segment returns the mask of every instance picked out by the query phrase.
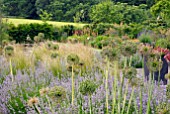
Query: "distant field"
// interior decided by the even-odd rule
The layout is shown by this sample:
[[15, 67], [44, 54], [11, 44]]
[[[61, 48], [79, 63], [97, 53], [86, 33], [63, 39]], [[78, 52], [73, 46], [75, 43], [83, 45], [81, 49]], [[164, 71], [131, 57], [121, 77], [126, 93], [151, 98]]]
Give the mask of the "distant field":
[[[17, 25], [22, 24], [38, 23], [44, 23], [40, 20], [36, 20], [26, 19], [18, 19], [10, 18], [6, 18], [4, 19], [8, 19], [8, 23], [12, 23], [17, 26]], [[68, 22], [59, 22], [51, 21], [47, 21], [47, 23], [52, 24], [52, 25], [60, 27], [60, 26], [67, 25], [71, 25], [82, 28], [84, 25], [87, 25], [85, 24], [74, 23]]]

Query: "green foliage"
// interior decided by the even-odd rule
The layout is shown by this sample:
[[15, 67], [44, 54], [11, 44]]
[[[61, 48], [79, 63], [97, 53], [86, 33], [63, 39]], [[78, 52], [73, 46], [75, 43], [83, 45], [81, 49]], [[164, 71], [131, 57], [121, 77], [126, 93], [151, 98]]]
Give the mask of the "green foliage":
[[135, 43], [128, 41], [124, 41], [121, 45], [121, 51], [122, 55], [123, 55], [128, 57], [134, 55], [137, 51], [137, 47], [136, 43]]
[[[143, 61], [142, 57], [138, 54], [136, 54], [132, 56], [132, 64], [131, 65], [136, 68], [142, 68]], [[128, 61], [130, 61], [129, 58]]]
[[145, 43], [147, 43], [151, 44], [152, 42], [151, 36], [147, 34], [142, 34], [139, 38], [140, 42]]
[[90, 41], [91, 46], [95, 47], [96, 48], [102, 49], [103, 47], [108, 45], [109, 43], [109, 39], [110, 41], [109, 37], [105, 36], [97, 36], [91, 43]]
[[131, 23], [128, 25], [123, 25], [123, 33], [126, 34], [131, 38], [137, 38], [137, 36], [144, 28], [144, 26], [140, 24]]
[[2, 41], [4, 40], [8, 40], [9, 38], [9, 37], [6, 31], [7, 29], [7, 22], [6, 24], [7, 20], [4, 21], [3, 19], [2, 21], [3, 15], [0, 10], [0, 46], [4, 47], [3, 46], [2, 42], [3, 43]]
[[44, 10], [40, 9], [40, 11], [43, 13], [39, 15], [41, 20], [44, 22], [52, 20], [52, 14], [47, 12], [48, 11]]
[[61, 29], [61, 33], [67, 33], [68, 36], [72, 36], [74, 32], [74, 31], [76, 28], [72, 25], [64, 25], [66, 26], [62, 26]]
[[106, 47], [102, 50], [101, 54], [104, 59], [107, 60], [108, 59], [110, 61], [116, 61], [120, 59], [120, 51], [118, 46], [114, 46], [116, 47]]
[[166, 19], [164, 20], [170, 19], [170, 1], [168, 0], [158, 0], [155, 5], [154, 4], [151, 8], [151, 12], [154, 16], [158, 17], [159, 16], [164, 19]]
[[2, 6], [2, 11], [8, 16], [14, 16], [28, 18], [32, 18], [36, 19], [38, 16], [36, 13], [36, 9], [35, 4], [36, 0], [21, 0], [23, 1], [19, 0], [11, 0], [13, 1], [9, 0], [3, 0], [2, 3], [4, 5], [0, 6], [1, 8]]
[[80, 93], [84, 95], [92, 95], [95, 91], [97, 87], [96, 83], [94, 81], [90, 80], [86, 80], [82, 82], [81, 81], [79, 88]]
[[118, 24], [122, 22], [125, 23], [129, 24], [130, 23], [140, 23], [147, 19], [148, 13], [147, 15], [147, 10], [145, 8], [138, 6], [132, 6], [128, 5], [125, 3], [116, 3], [116, 4], [110, 1], [106, 1], [108, 2], [103, 2], [96, 5], [92, 7], [90, 14], [90, 16], [91, 20], [95, 23], [101, 23], [99, 22], [106, 23], [118, 23]]
[[167, 39], [161, 38], [157, 40], [155, 45], [156, 47], [167, 48], [169, 41], [168, 43]]
[[[13, 41], [14, 40], [17, 42], [25, 42], [28, 34], [29, 34], [29, 35], [32, 39], [35, 36], [40, 33], [44, 33], [46, 39], [53, 39], [53, 35], [54, 31], [53, 30], [53, 26], [46, 23], [42, 24], [22, 24], [17, 26], [11, 25], [9, 26], [8, 31], [10, 38], [11, 36]], [[41, 34], [40, 36], [42, 36]]]

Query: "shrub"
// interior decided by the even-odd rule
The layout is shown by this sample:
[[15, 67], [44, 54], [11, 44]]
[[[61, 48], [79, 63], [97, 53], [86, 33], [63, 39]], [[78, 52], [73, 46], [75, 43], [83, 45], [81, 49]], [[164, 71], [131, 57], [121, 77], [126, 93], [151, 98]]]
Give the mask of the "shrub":
[[97, 85], [94, 81], [90, 80], [86, 80], [82, 82], [81, 81], [79, 88], [80, 93], [84, 95], [92, 95], [95, 91], [97, 87]]
[[148, 43], [151, 44], [152, 42], [152, 40], [150, 36], [146, 34], [142, 34], [139, 38], [140, 42], [144, 43]]
[[67, 33], [68, 36], [72, 36], [74, 33], [75, 27], [72, 25], [66, 25], [61, 27], [61, 31], [59, 32], [63, 33]]
[[167, 48], [168, 44], [168, 41], [166, 39], [162, 38], [160, 40], [159, 38], [156, 42], [155, 46], [163, 48]]
[[102, 49], [102, 47], [107, 46], [109, 43], [109, 39], [110, 41], [109, 37], [105, 36], [97, 36], [91, 43], [90, 41], [91, 46], [97, 48]]
[[[53, 39], [53, 26], [49, 24], [46, 23], [42, 24], [32, 23], [30, 24], [21, 24], [17, 26], [11, 25], [9, 26], [8, 31], [10, 37], [11, 35], [12, 39], [13, 40], [14, 40], [18, 43], [25, 42], [28, 34], [30, 34], [28, 35], [32, 38], [40, 33], [39, 36], [41, 37], [45, 36], [46, 39]], [[45, 33], [43, 36], [42, 32], [43, 33]]]

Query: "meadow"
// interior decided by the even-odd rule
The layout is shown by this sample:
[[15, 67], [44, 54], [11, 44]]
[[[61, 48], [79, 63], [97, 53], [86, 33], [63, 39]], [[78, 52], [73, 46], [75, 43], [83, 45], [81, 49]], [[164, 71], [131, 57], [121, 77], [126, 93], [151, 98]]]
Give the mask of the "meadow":
[[[100, 114], [169, 114], [169, 85], [165, 85], [162, 80], [160, 83], [151, 79], [152, 75], [156, 70], [160, 71], [160, 62], [150, 61], [148, 67], [151, 72], [149, 80], [146, 80], [143, 68], [139, 69], [132, 67], [132, 56], [138, 54], [151, 54], [150, 48], [152, 47], [144, 45], [138, 41], [128, 40], [120, 41], [116, 39], [109, 43], [110, 45], [97, 50], [88, 45], [73, 42], [61, 43], [51, 41], [39, 42], [33, 44], [29, 46], [25, 46], [21, 44], [10, 43], [4, 47], [4, 49], [1, 54], [0, 61], [1, 80], [0, 81], [0, 113], [5, 114], [21, 114], [25, 113], [30, 114]], [[150, 57], [155, 57], [161, 56], [157, 53], [152, 53]], [[169, 80], [170, 76], [168, 73], [165, 77]]]
[[0, 32], [0, 106], [0, 114], [84, 114], [170, 114], [170, 73], [168, 73], [170, 57], [170, 28], [164, 31], [160, 29], [149, 31], [143, 31], [145, 26], [137, 24], [97, 24], [84, 24], [47, 21], [45, 24], [44, 21], [20, 19], [7, 19], [7, 21], [1, 21], [2, 28]]

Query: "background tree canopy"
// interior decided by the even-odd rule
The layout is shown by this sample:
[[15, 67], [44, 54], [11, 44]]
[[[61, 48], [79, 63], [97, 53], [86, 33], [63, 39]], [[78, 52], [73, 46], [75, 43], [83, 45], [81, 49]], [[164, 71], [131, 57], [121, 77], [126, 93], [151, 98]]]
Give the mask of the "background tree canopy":
[[[121, 23], [121, 22], [129, 24], [130, 23], [140, 23], [147, 20], [148, 19], [156, 19], [159, 14], [162, 18], [167, 19], [167, 18], [170, 11], [169, 5], [170, 6], [169, 0], [116, 0], [2, 0], [1, 7], [1, 8], [3, 12], [6, 16], [13, 16], [19, 18], [40, 19], [40, 18], [43, 13], [44, 10], [46, 13], [51, 15], [50, 19], [56, 21], [77, 22], [83, 22], [88, 23], [92, 22], [97, 23]], [[151, 12], [153, 15], [150, 14], [150, 10]]]

